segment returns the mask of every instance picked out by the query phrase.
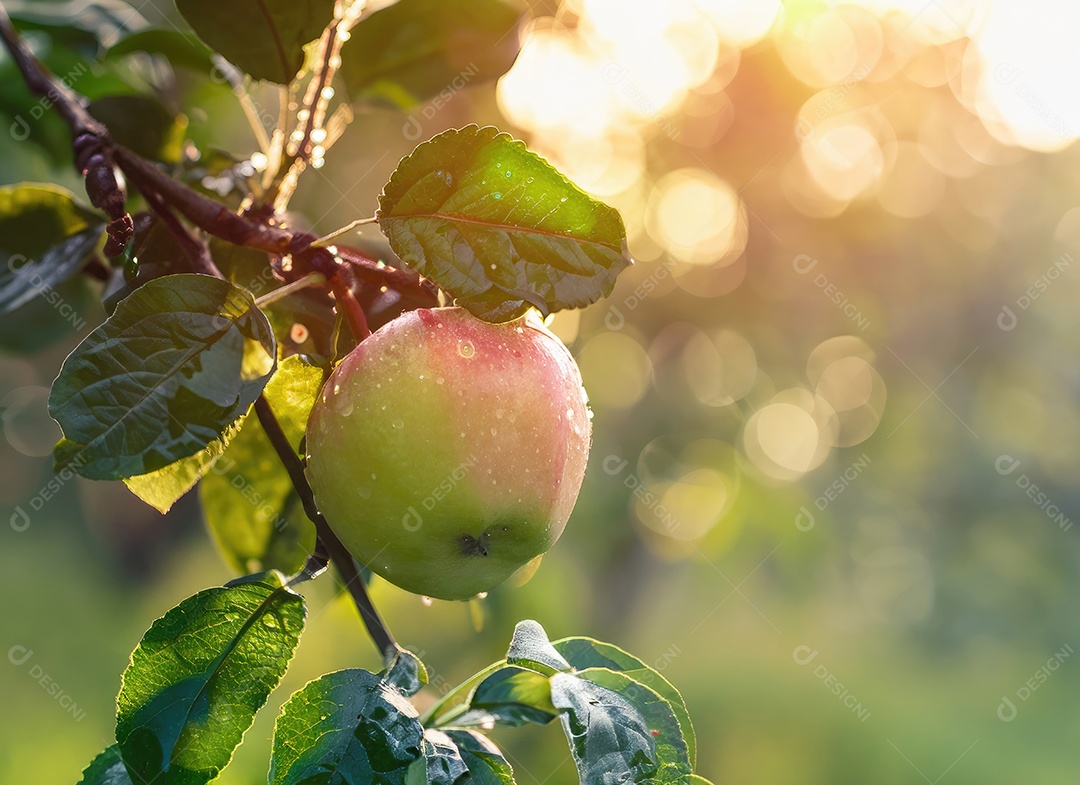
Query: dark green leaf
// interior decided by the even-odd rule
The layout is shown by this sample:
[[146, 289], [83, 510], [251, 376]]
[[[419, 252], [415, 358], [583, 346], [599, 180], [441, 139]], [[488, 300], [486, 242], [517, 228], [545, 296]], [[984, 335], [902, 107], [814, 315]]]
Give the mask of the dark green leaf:
[[57, 467], [69, 466], [90, 479], [115, 479], [147, 474], [204, 449], [246, 410], [262, 389], [275, 365], [275, 342], [269, 324], [248, 293], [226, 281], [199, 275], [175, 275], [152, 280], [121, 302], [112, 316], [81, 343], [65, 362], [49, 398], [49, 412], [60, 424], [66, 437], [56, 447]]
[[182, 33], [174, 29], [155, 28], [146, 30], [129, 35], [108, 49], [104, 60], [113, 60], [135, 52], [144, 52], [148, 54], [164, 56], [173, 65], [181, 65], [197, 71], [209, 71], [211, 67], [211, 52], [193, 35]]
[[428, 683], [428, 673], [422, 661], [412, 652], [399, 646], [389, 665], [382, 675], [384, 681], [408, 698], [418, 692], [422, 686]]
[[505, 661], [500, 661], [488, 666], [442, 696], [426, 713], [423, 719], [424, 726], [439, 727], [453, 725], [454, 719], [468, 710], [468, 699], [477, 686], [489, 676], [506, 665]]
[[130, 777], [119, 752], [117, 745], [112, 745], [98, 755], [84, 771], [79, 785], [132, 785]]
[[[207, 525], [225, 561], [238, 573], [274, 568], [290, 574], [299, 570], [315, 546], [315, 532], [288, 475], [260, 424], [248, 424], [229, 444], [223, 455], [212, 463], [200, 486], [200, 496]], [[322, 371], [294, 355], [282, 361], [263, 392], [293, 447], [298, 448], [306, 427], [306, 421], [323, 381]]]
[[451, 738], [441, 731], [428, 728], [424, 733], [423, 747], [424, 751], [423, 767], [426, 775], [424, 779], [428, 785], [454, 785], [464, 776], [468, 775], [468, 769], [457, 746]]
[[457, 745], [462, 759], [468, 769], [469, 777], [463, 783], [469, 785], [514, 785], [513, 769], [498, 748], [483, 734], [469, 730], [449, 730], [444, 733]]
[[374, 674], [357, 668], [325, 675], [311, 682], [292, 696], [282, 709], [275, 728], [269, 780], [270, 785], [328, 785], [339, 783], [380, 783], [384, 785], [404, 785], [409, 767], [422, 756], [423, 731], [414, 708], [401, 694]]
[[108, 128], [111, 136], [118, 143], [145, 157], [168, 163], [176, 163], [180, 158], [183, 131], [186, 127], [186, 118], [178, 117], [168, 110], [163, 103], [154, 97], [142, 95], [115, 95], [100, 98], [90, 103], [88, 111]]
[[507, 657], [507, 662], [537, 671], [546, 675], [570, 671], [572, 667], [555, 648], [551, 643], [543, 627], [534, 620], [525, 620], [516, 624]]
[[219, 0], [176, 0], [177, 8], [199, 37], [211, 48], [254, 78], [285, 84], [291, 82], [303, 65], [305, 45], [319, 38], [323, 30], [333, 19], [334, 0], [232, 0], [226, 3]]
[[[132, 493], [163, 514], [167, 512], [177, 500], [187, 493], [223, 454], [227, 446], [240, 430], [246, 416], [245, 414], [228, 427], [223, 435], [212, 441], [206, 449], [151, 473], [127, 478], [122, 480]], [[258, 570], [238, 570], [243, 574]], [[269, 567], [279, 567], [280, 565], [273, 564]]]
[[[59, 310], [65, 306], [62, 294], [57, 290], [58, 286], [79, 271], [98, 246], [104, 227], [99, 223], [61, 241], [35, 259], [13, 255], [8, 257], [6, 266], [0, 272], [0, 314], [10, 313], [39, 297], [43, 298]], [[67, 305], [75, 322], [83, 321], [74, 311], [71, 305]]]
[[613, 645], [584, 637], [571, 637], [553, 643], [554, 648], [578, 671], [590, 668], [604, 668], [623, 672], [635, 681], [644, 685], [665, 699], [670, 705], [678, 720], [687, 749], [689, 761], [693, 767], [696, 760], [696, 741], [694, 729], [685, 702], [677, 689], [658, 672], [644, 664], [641, 660]]
[[551, 692], [553, 704], [562, 711], [561, 719], [582, 783], [604, 782], [661, 783], [683, 782], [691, 769], [677, 721], [669, 705], [649, 689], [618, 672], [597, 668], [587, 670], [575, 675], [562, 673], [551, 676]]
[[351, 32], [351, 39], [342, 49], [342, 74], [352, 100], [383, 100], [407, 109], [443, 92], [451, 95], [465, 86], [495, 79], [511, 68], [519, 49], [519, 26], [523, 16], [521, 3], [504, 0], [399, 0], [393, 4], [362, 19]]
[[288, 666], [299, 639], [305, 616], [304, 600], [285, 586], [281, 574], [269, 572], [235, 581], [223, 587], [206, 590], [190, 597], [153, 624], [133, 653], [117, 701], [117, 740], [125, 762], [139, 782], [153, 782], [157, 785], [203, 785], [216, 777], [229, 761], [236, 746]]
[[505, 321], [524, 313], [531, 304], [544, 312], [587, 305], [610, 292], [619, 273], [630, 264], [623, 223], [617, 211], [589, 197], [521, 143], [492, 127], [468, 126], [459, 130], [449, 130], [422, 144], [402, 160], [381, 194], [378, 221], [399, 258], [454, 296], [460, 304], [487, 321]]
[[494, 723], [512, 726], [518, 726], [529, 723], [546, 724], [558, 715], [558, 710], [552, 703], [549, 679], [546, 675], [522, 668], [507, 666], [494, 673], [477, 686], [469, 701], [470, 710], [453, 721], [454, 726], [476, 726], [489, 727]]

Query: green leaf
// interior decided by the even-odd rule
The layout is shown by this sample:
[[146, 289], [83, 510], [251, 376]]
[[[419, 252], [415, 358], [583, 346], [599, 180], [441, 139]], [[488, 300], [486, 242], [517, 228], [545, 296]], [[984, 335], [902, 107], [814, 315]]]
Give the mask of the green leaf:
[[404, 785], [409, 766], [422, 757], [423, 731], [414, 708], [399, 692], [374, 674], [357, 668], [325, 675], [311, 682], [292, 696], [284, 706], [275, 726], [269, 781], [271, 785], [328, 785], [334, 783], [380, 783], [384, 785]]
[[334, 0], [232, 0], [226, 3], [219, 0], [176, 0], [177, 8], [202, 41], [252, 77], [282, 84], [290, 83], [303, 66], [305, 45], [319, 38], [323, 30], [333, 20]]
[[392, 659], [385, 671], [381, 674], [384, 682], [401, 692], [405, 697], [409, 697], [417, 693], [428, 681], [428, 674], [425, 666], [418, 656], [412, 652], [398, 646]]
[[210, 57], [212, 53], [193, 35], [182, 33], [174, 29], [152, 28], [129, 35], [108, 49], [104, 58], [107, 62], [137, 52], [163, 56], [174, 66], [180, 65], [198, 71], [209, 71], [212, 65]]
[[[313, 525], [307, 517], [290, 478], [264, 431], [258, 423], [249, 423], [229, 444], [223, 455], [208, 466], [199, 493], [207, 526], [222, 556], [232, 569], [241, 574], [255, 570], [275, 568], [290, 574], [298, 571], [314, 548], [315, 534]], [[323, 371], [294, 355], [282, 361], [263, 392], [293, 447], [298, 449], [305, 430], [307, 419], [323, 381]]]
[[516, 625], [507, 656], [508, 663], [525, 667], [547, 675], [552, 675], [557, 672], [566, 672], [572, 670], [572, 666], [552, 645], [544, 629], [538, 622], [531, 620], [523, 620]]
[[520, 3], [503, 0], [399, 0], [393, 4], [361, 19], [351, 32], [350, 40], [342, 47], [342, 75], [352, 100], [382, 100], [407, 109], [443, 92], [451, 95], [462, 87], [496, 79], [511, 68], [519, 49], [519, 27], [524, 15]]
[[689, 713], [681, 694], [666, 678], [634, 656], [613, 645], [585, 637], [572, 637], [553, 642], [554, 648], [578, 671], [590, 668], [604, 668], [623, 672], [635, 681], [644, 685], [665, 699], [670, 705], [680, 725], [691, 765], [696, 765], [696, 737]]
[[100, 98], [90, 103], [88, 109], [91, 115], [107, 127], [113, 140], [144, 157], [168, 163], [176, 163], [180, 159], [183, 134], [187, 124], [186, 117], [174, 115], [158, 98], [144, 95], [113, 95]]
[[447, 131], [422, 144], [401, 161], [381, 194], [377, 218], [394, 251], [403, 261], [450, 293], [474, 314], [489, 321], [505, 321], [520, 315], [533, 305], [543, 313], [586, 305], [611, 292], [617, 275], [630, 264], [623, 221], [616, 210], [589, 197], [521, 143], [492, 127], [473, 126]]
[[270, 571], [192, 595], [155, 622], [134, 651], [117, 700], [117, 739], [124, 760], [137, 781], [168, 785], [203, 785], [216, 777], [228, 763], [236, 746], [288, 666], [302, 631], [305, 615], [304, 599], [286, 587], [282, 575]]
[[469, 773], [466, 765], [457, 746], [451, 738], [441, 731], [428, 728], [424, 733], [423, 747], [424, 755], [422, 765], [425, 771], [424, 781], [429, 785], [454, 785]]
[[243, 413], [259, 394], [275, 366], [275, 340], [265, 316], [255, 307], [251, 295], [226, 281], [206, 276], [186, 274], [153, 279], [120, 303], [112, 316], [88, 336], [66, 360], [52, 388], [48, 409], [65, 433], [55, 452], [58, 469], [68, 465], [89, 479], [116, 479], [146, 474], [203, 450]]
[[514, 785], [514, 780], [512, 768], [499, 749], [483, 734], [469, 730], [448, 730], [444, 734], [457, 745], [461, 758], [468, 770], [469, 776], [461, 785]]
[[[182, 459], [154, 472], [122, 479], [128, 489], [143, 501], [164, 514], [203, 477], [222, 455], [227, 446], [240, 430], [247, 414], [233, 422], [220, 437], [214, 440], [203, 450], [190, 457]], [[237, 570], [242, 574], [258, 570]], [[276, 568], [280, 565], [268, 565]]]
[[84, 772], [78, 785], [132, 785], [131, 779], [120, 755], [117, 745], [112, 745], [96, 756]]
[[438, 727], [452, 725], [455, 717], [459, 716], [469, 709], [468, 699], [477, 686], [489, 676], [506, 665], [505, 660], [491, 664], [454, 688], [441, 697], [425, 714], [422, 720], [425, 726]]
[[413, 765], [409, 772], [408, 785], [514, 785], [512, 768], [498, 748], [486, 737], [478, 732], [467, 730], [444, 731], [435, 729], [426, 729], [424, 736], [424, 757]]
[[[99, 223], [63, 240], [36, 258], [30, 259], [17, 254], [9, 256], [0, 276], [0, 314], [11, 313], [41, 296], [59, 310], [66, 304], [62, 295], [56, 287], [79, 272], [98, 246], [103, 230], [103, 225]], [[75, 310], [67, 303], [73, 314]], [[81, 321], [75, 313], [74, 318]]]
[[[101, 219], [78, 203], [71, 192], [54, 186], [30, 184], [0, 187], [0, 314], [9, 313], [42, 295], [58, 296], [56, 286], [78, 272], [97, 246], [103, 227]], [[61, 298], [54, 306], [64, 305]]]
[[507, 666], [488, 677], [476, 689], [469, 700], [470, 710], [454, 721], [454, 726], [489, 726], [493, 723], [515, 726], [531, 723], [546, 724], [558, 715], [558, 710], [552, 703], [549, 677], [529, 669]]
[[552, 701], [562, 712], [561, 719], [582, 782], [682, 783], [691, 772], [685, 744], [682, 740], [678, 723], [668, 703], [655, 693], [622, 673], [595, 667], [575, 675], [560, 673], [550, 678]]

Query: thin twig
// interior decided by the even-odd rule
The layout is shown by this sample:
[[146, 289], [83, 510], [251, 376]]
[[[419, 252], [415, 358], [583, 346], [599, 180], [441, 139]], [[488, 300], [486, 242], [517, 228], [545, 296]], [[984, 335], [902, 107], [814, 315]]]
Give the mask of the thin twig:
[[350, 232], [361, 226], [372, 224], [377, 222], [377, 218], [373, 217], [358, 219], [330, 233], [319, 238], [310, 244], [314, 247], [325, 247], [331, 244], [334, 239]]
[[318, 539], [329, 558], [339, 570], [370, 635], [384, 657], [388, 660], [398, 649], [394, 638], [374, 607], [352, 556], [331, 529], [318, 509], [301, 461], [278, 422], [268, 401], [261, 395], [256, 401], [254, 408], [259, 421], [290, 477], [303, 505], [304, 510], [315, 526]]
[[[284, 173], [279, 172], [267, 197], [277, 212], [285, 209], [296, 187], [300, 175], [310, 162], [317, 147], [327, 147], [326, 134], [323, 125], [333, 92], [331, 84], [341, 62], [340, 51], [349, 31], [359, 19], [366, 4], [365, 0], [338, 0], [334, 20], [324, 30], [319, 42], [312, 77], [309, 82], [298, 115], [301, 125], [288, 146], [288, 156], [284, 164]], [[323, 137], [315, 140], [317, 132]]]
[[348, 281], [341, 276], [337, 276], [332, 282], [332, 289], [339, 311], [343, 311], [355, 340], [359, 342], [364, 340], [371, 335], [366, 317]]
[[221, 56], [215, 54], [211, 58], [215, 68], [221, 73], [236, 98], [255, 137], [260, 150], [265, 154], [269, 155], [271, 142], [258, 111], [246, 87], [244, 74]]
[[255, 299], [256, 307], [263, 309], [299, 290], [313, 286], [318, 286], [326, 283], [325, 277], [320, 273], [311, 273], [271, 291]]

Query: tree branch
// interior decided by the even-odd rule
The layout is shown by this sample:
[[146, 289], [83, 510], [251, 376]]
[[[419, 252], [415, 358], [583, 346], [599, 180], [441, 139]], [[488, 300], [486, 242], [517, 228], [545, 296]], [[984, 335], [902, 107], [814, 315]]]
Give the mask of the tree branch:
[[[30, 89], [48, 99], [67, 124], [79, 147], [75, 152], [82, 158], [92, 158], [92, 153], [101, 153], [105, 159], [95, 161], [88, 177], [88, 186], [115, 161], [129, 182], [144, 195], [151, 206], [164, 204], [203, 231], [235, 245], [261, 250], [274, 255], [293, 257], [292, 280], [316, 271], [332, 281], [339, 264], [333, 256], [348, 264], [358, 279], [416, 295], [420, 301], [429, 300], [433, 305], [437, 303], [434, 288], [414, 273], [388, 266], [369, 258], [358, 249], [336, 245], [334, 255], [312, 245], [318, 236], [307, 233], [296, 233], [251, 214], [240, 215], [171, 177], [157, 165], [112, 141], [106, 128], [86, 111], [86, 99], [53, 77], [25, 45], [0, 4], [0, 36]], [[124, 223], [114, 212], [123, 205], [116, 205], [118, 192], [104, 188], [111, 200], [107, 211], [116, 224]], [[125, 238], [118, 226], [117, 243]]]
[[324, 550], [328, 557], [337, 567], [370, 635], [384, 657], [388, 661], [398, 649], [397, 643], [374, 607], [352, 556], [331, 529], [318, 509], [310, 486], [304, 473], [304, 467], [277, 420], [268, 401], [261, 395], [255, 403], [255, 411], [259, 421], [290, 477], [303, 505], [304, 510], [315, 526], [318, 539], [317, 552]]

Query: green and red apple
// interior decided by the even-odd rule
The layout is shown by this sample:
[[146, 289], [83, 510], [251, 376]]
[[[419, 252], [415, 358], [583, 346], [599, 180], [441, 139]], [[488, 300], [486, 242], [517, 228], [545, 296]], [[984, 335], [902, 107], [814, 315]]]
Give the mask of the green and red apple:
[[442, 599], [466, 599], [493, 588], [531, 560], [547, 551], [561, 535], [577, 498], [584, 475], [591, 438], [590, 413], [577, 364], [562, 342], [531, 316], [502, 324], [487, 324], [460, 307], [409, 311], [379, 329], [344, 359], [330, 377], [312, 411], [307, 430], [307, 473], [317, 504], [335, 533], [357, 559], [388, 581], [412, 592]]

